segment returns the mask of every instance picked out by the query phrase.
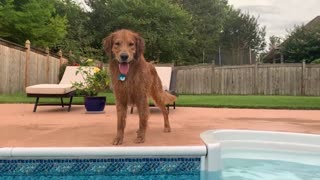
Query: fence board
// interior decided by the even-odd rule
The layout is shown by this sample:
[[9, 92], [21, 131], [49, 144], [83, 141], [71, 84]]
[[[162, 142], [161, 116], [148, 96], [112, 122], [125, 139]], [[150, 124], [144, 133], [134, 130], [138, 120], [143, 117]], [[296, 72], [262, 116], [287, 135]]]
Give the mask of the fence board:
[[1, 65], [2, 69], [1, 72], [1, 84], [2, 88], [1, 88], [3, 92], [7, 92], [9, 91], [8, 87], [9, 89], [8, 77], [9, 73], [8, 71], [10, 62], [9, 64], [9, 48], [4, 46], [2, 46], [1, 51], [2, 49], [1, 58], [2, 56]]
[[205, 94], [209, 93], [220, 94], [231, 94], [248, 95], [252, 94], [269, 95], [302, 95], [303, 91], [307, 95], [317, 96], [320, 95], [320, 65], [308, 65], [304, 66], [301, 64], [259, 64], [257, 65], [233, 66], [217, 67], [213, 67], [209, 65], [203, 66], [175, 67], [177, 70], [177, 92], [183, 94]]
[[[60, 64], [60, 60], [59, 57], [50, 55], [50, 56], [45, 52], [33, 49], [29, 49], [19, 45], [0, 39], [0, 93], [10, 93], [25, 92], [25, 83], [28, 85], [32, 85], [42, 83], [57, 83]], [[62, 63], [69, 61], [62, 57]], [[29, 52], [30, 57], [26, 57]], [[26, 72], [26, 65], [27, 67], [27, 75]]]

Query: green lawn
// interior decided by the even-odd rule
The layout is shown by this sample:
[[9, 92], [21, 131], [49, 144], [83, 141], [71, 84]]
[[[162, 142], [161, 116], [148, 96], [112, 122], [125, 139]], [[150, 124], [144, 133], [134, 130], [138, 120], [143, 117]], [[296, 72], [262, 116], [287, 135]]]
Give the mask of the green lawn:
[[[26, 94], [22, 93], [18, 94], [10, 94], [12, 95], [4, 94], [0, 94], [0, 103], [35, 103], [35, 97], [27, 97]], [[108, 104], [114, 104], [114, 95], [111, 93], [102, 93], [99, 95], [103, 95], [107, 97], [107, 100]], [[60, 103], [60, 99], [58, 98], [40, 98], [40, 103], [43, 102], [49, 102], [47, 103], [56, 102]], [[84, 97], [74, 97], [73, 100], [73, 104], [83, 104]], [[64, 98], [64, 101], [66, 102], [70, 99], [68, 98]]]
[[231, 95], [233, 96], [213, 95], [201, 95], [197, 96], [193, 95], [180, 95], [177, 102], [178, 106], [183, 106], [206, 107], [218, 107], [241, 108], [257, 108], [280, 109], [320, 109], [320, 97], [296, 96], [239, 96]]
[[[237, 96], [233, 95], [228, 96], [220, 95], [180, 95], [176, 103], [178, 107], [179, 106], [202, 107], [217, 107], [240, 108], [257, 108], [280, 109], [320, 109], [320, 97], [294, 96]], [[14, 94], [12, 95], [0, 95], [0, 103], [34, 103], [35, 99], [28, 97], [24, 94]], [[114, 104], [114, 97], [112, 93], [102, 93], [101, 95], [107, 96], [107, 104]], [[51, 99], [45, 98], [41, 99], [40, 97], [40, 102], [59, 102], [59, 99], [55, 98]], [[74, 104], [83, 104], [83, 97], [75, 97], [73, 103]]]

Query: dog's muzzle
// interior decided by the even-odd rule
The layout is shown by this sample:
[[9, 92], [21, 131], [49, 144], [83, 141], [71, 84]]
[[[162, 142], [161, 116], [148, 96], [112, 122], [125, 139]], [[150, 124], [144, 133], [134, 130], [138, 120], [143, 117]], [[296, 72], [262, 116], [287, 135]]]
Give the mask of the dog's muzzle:
[[121, 53], [120, 56], [121, 63], [127, 63], [128, 62], [128, 58], [130, 56], [126, 53]]

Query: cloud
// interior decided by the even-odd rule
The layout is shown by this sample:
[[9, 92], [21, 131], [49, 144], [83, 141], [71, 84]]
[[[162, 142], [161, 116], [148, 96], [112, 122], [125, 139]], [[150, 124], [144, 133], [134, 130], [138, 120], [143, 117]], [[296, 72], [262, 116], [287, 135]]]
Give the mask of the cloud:
[[264, 0], [229, 0], [229, 4], [233, 5], [235, 8], [239, 8], [244, 12], [248, 12], [254, 16], [258, 18], [258, 22], [262, 25], [267, 27], [267, 37], [274, 35], [278, 36], [285, 37], [292, 28], [296, 25], [306, 24], [307, 23], [320, 14], [320, 1], [318, 0]]
[[245, 12], [250, 12], [250, 13], [259, 15], [262, 14], [280, 14], [281, 12], [279, 8], [273, 6], [267, 5], [248, 5], [244, 6], [241, 6], [238, 8]]

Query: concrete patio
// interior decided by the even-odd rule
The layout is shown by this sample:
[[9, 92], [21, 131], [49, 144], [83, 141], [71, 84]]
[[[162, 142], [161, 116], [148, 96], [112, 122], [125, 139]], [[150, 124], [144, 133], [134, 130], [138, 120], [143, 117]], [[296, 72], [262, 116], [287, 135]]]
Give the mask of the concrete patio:
[[[320, 134], [320, 110], [275, 110], [253, 109], [200, 108], [178, 107], [174, 111], [171, 107], [169, 116], [173, 132], [169, 133], [163, 133], [163, 119], [159, 108], [151, 107], [150, 112], [149, 126], [147, 131], [146, 142], [142, 144], [135, 144], [134, 141], [138, 124], [138, 116], [136, 111], [132, 114], [128, 114], [124, 142], [122, 146], [170, 146], [193, 145], [204, 145], [199, 136], [201, 132], [214, 129], [244, 129], [309, 133]], [[39, 107], [36, 113], [32, 112], [33, 108], [33, 104], [0, 104], [0, 147], [82, 147], [105, 146], [112, 146], [112, 141], [116, 133], [116, 115], [115, 106], [106, 105], [105, 114], [86, 114], [83, 105], [73, 105], [71, 112], [67, 112], [67, 107], [63, 108], [54, 106], [43, 107]]]

